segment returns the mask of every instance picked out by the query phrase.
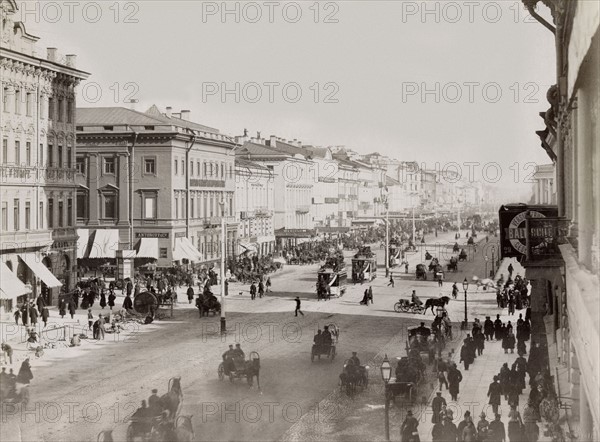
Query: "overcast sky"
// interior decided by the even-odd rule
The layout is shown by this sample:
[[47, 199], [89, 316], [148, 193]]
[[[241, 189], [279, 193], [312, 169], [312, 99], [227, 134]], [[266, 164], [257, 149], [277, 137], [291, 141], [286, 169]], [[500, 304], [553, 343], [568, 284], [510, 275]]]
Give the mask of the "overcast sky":
[[[527, 16], [520, 1], [493, 2], [434, 2], [376, 1], [305, 2], [227, 2], [227, 8], [240, 14], [221, 15], [225, 3], [192, 1], [86, 2], [42, 2], [35, 10], [35, 2], [19, 2], [29, 32], [40, 37], [39, 50], [55, 45], [62, 54], [78, 54], [77, 67], [93, 74], [79, 88], [78, 106], [123, 106], [128, 94], [139, 101], [135, 109], [145, 111], [151, 104], [191, 110], [192, 120], [217, 128], [227, 134], [240, 135], [246, 127], [252, 136], [259, 130], [264, 138], [272, 134], [314, 145], [343, 145], [364, 153], [375, 151], [403, 160], [416, 160], [433, 169], [436, 163], [496, 162], [502, 166], [503, 184], [513, 184], [518, 164], [520, 185], [531, 171], [525, 163], [549, 163], [534, 131], [545, 128], [538, 113], [548, 108], [545, 93], [555, 77], [554, 35]], [[239, 82], [239, 103], [235, 94], [221, 95], [223, 87], [233, 90]], [[475, 178], [481, 178], [481, 167], [477, 167]], [[421, 95], [425, 87], [432, 93]], [[296, 101], [298, 90], [303, 95]]]

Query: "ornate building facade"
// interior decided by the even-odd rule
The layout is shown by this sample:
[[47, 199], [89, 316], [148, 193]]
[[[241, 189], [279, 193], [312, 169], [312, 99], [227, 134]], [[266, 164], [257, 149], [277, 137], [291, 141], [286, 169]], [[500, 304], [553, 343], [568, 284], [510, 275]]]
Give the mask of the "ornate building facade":
[[75, 131], [76, 87], [81, 80], [87, 78], [89, 74], [75, 68], [76, 55], [61, 56], [55, 48], [48, 48], [44, 57], [37, 52], [36, 44], [38, 38], [27, 33], [24, 23], [12, 20], [18, 10], [16, 2], [4, 0], [0, 2], [0, 37], [1, 118], [0, 193], [0, 265], [2, 269], [0, 293], [5, 309], [14, 307], [18, 297], [43, 295], [47, 304], [56, 304], [60, 287], [69, 290], [76, 282], [76, 256], [75, 201], [76, 195], [75, 172]]

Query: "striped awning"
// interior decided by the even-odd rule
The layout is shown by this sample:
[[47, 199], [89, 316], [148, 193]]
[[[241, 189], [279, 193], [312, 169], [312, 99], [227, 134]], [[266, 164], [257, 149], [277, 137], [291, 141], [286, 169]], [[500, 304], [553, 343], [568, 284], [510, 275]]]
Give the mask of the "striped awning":
[[40, 260], [39, 256], [34, 253], [23, 253], [18, 255], [39, 279], [40, 278], [49, 288], [61, 287], [63, 285]]
[[87, 229], [77, 229], [78, 240], [77, 241], [77, 258], [81, 258], [88, 257], [89, 253], [88, 249], [90, 237], [90, 231]]
[[92, 243], [90, 244], [89, 255], [82, 257], [91, 258], [116, 258], [116, 252], [119, 248], [119, 231], [116, 229], [99, 229], [95, 231]]
[[135, 247], [136, 254], [135, 258], [146, 258], [159, 259], [159, 253], [158, 238], [141, 238], [138, 242]]
[[26, 286], [8, 267], [4, 262], [0, 261], [0, 299], [6, 299], [16, 301], [17, 297], [18, 297], [31, 292], [31, 289]]
[[192, 243], [188, 238], [183, 237], [179, 238], [176, 238], [175, 245], [173, 252], [173, 261], [183, 261], [181, 260], [186, 259], [192, 262], [200, 262], [204, 259], [201, 254]]

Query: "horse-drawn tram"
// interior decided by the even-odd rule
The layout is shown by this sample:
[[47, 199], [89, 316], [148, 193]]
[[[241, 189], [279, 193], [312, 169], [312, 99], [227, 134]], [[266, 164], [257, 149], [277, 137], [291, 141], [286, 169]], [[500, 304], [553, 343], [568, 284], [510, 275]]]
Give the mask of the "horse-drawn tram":
[[323, 267], [318, 271], [317, 278], [317, 294], [319, 299], [328, 298], [332, 296], [339, 297], [343, 295], [346, 291], [347, 273], [345, 268], [337, 270], [331, 268]]
[[388, 251], [389, 261], [389, 265], [390, 267], [394, 267], [399, 266], [402, 260], [402, 252], [401, 247], [399, 244], [395, 243], [390, 243]]
[[363, 282], [361, 281], [370, 282], [376, 277], [377, 265], [377, 260], [375, 255], [368, 246], [366, 246], [359, 249], [352, 259], [352, 276], [353, 282]]

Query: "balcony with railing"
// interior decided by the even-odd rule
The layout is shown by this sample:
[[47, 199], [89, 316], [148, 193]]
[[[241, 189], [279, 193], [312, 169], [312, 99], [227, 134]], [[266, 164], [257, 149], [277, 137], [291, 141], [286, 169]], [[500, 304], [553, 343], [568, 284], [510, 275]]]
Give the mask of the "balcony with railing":
[[309, 213], [310, 209], [310, 205], [301, 205], [296, 207], [296, 213], [302, 214]]
[[18, 184], [35, 183], [38, 179], [36, 168], [32, 166], [8, 165], [0, 165], [0, 182], [4, 184]]
[[76, 168], [60, 168], [50, 167], [45, 169], [45, 177], [46, 183], [68, 183], [70, 184], [75, 182]]
[[203, 223], [206, 228], [213, 228], [218, 227], [221, 225], [221, 221], [224, 220], [226, 224], [232, 224], [237, 223], [236, 217], [234, 216], [214, 216], [212, 217], [207, 217], [202, 220]]

